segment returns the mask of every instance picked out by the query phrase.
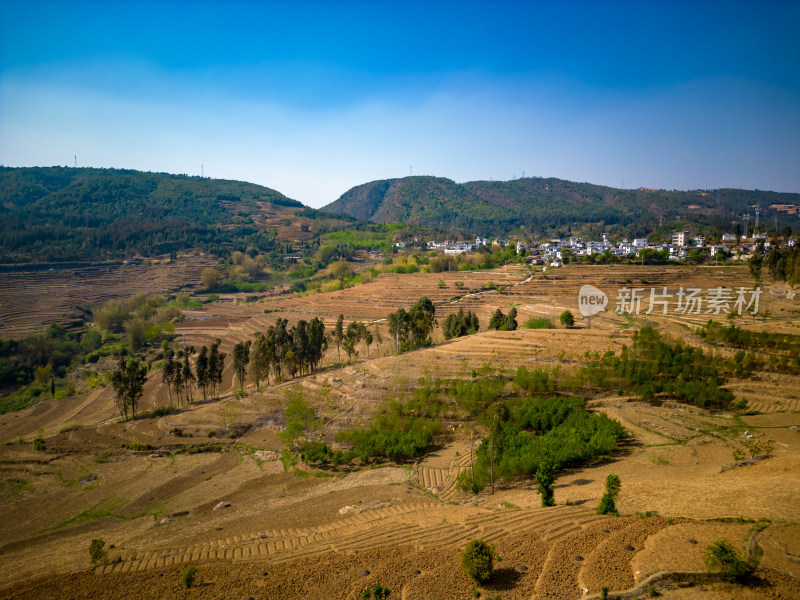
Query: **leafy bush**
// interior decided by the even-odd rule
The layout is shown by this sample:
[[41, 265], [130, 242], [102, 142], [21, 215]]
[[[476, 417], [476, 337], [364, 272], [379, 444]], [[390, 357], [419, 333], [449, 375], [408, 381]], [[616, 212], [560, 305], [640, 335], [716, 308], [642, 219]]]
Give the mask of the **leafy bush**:
[[197, 571], [197, 567], [193, 565], [189, 565], [182, 573], [182, 582], [184, 589], [188, 589], [192, 587]]
[[303, 461], [309, 463], [318, 463], [327, 464], [333, 457], [334, 453], [330, 445], [323, 442], [315, 441], [311, 442], [306, 442], [300, 446], [300, 456]]
[[104, 549], [105, 542], [102, 538], [92, 539], [89, 548], [89, 552], [92, 563], [95, 564], [101, 560], [102, 560], [106, 553]]
[[478, 583], [486, 583], [491, 577], [493, 570], [494, 546], [479, 539], [470, 541], [461, 554], [461, 561], [462, 569], [466, 575]]
[[279, 436], [284, 443], [290, 447], [309, 429], [318, 425], [314, 409], [305, 399], [301, 388], [294, 386], [287, 390], [287, 396], [290, 400], [286, 410], [287, 425], [284, 431], [280, 432]]
[[389, 588], [382, 586], [378, 584], [374, 584], [371, 588], [367, 588], [363, 590], [362, 594], [362, 598], [368, 600], [371, 598], [377, 600], [383, 600], [389, 596], [391, 592]]
[[151, 449], [151, 446], [149, 444], [139, 443], [134, 442], [127, 445], [127, 449], [134, 451], [146, 451]]
[[573, 328], [575, 323], [574, 317], [571, 311], [565, 310], [560, 316], [560, 321], [563, 326], [567, 328]]
[[365, 462], [375, 458], [384, 458], [392, 460], [405, 460], [413, 458], [423, 451], [431, 444], [434, 435], [440, 428], [439, 422], [426, 419], [421, 419], [411, 416], [401, 417], [396, 415], [385, 424], [364, 429], [351, 429], [340, 432], [339, 439], [353, 445], [353, 454]]
[[731, 543], [724, 539], [721, 539], [708, 546], [704, 552], [704, 559], [706, 567], [709, 571], [720, 571], [725, 580], [732, 583], [740, 583], [747, 579], [754, 571], [755, 567], [740, 557], [738, 553]]
[[527, 319], [523, 325], [523, 328], [530, 329], [553, 329], [555, 326], [552, 319], [543, 317], [531, 317]]

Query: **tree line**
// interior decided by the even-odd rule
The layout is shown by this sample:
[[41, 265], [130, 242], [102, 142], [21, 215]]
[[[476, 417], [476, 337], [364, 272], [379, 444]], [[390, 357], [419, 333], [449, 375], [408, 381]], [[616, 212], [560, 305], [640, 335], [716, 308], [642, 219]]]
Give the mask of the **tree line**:
[[276, 324], [269, 327], [265, 333], [257, 333], [255, 339], [237, 343], [234, 347], [233, 356], [233, 368], [243, 391], [246, 375], [250, 375], [259, 391], [262, 380], [268, 384], [271, 376], [275, 381], [281, 381], [287, 376], [292, 377], [298, 374], [304, 375], [318, 370], [328, 344], [324, 323], [316, 317], [309, 322], [300, 319], [295, 326], [288, 328], [288, 319], [278, 318]]
[[429, 346], [433, 343], [430, 335], [436, 323], [435, 316], [435, 307], [429, 297], [422, 297], [414, 303], [407, 312], [403, 307], [388, 315], [389, 331], [397, 353]]

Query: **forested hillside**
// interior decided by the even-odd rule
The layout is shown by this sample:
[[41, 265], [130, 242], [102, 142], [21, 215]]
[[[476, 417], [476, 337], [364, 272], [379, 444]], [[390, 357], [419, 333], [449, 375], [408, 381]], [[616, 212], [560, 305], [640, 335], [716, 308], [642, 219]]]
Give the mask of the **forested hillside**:
[[729, 230], [744, 212], [754, 216], [753, 207], [760, 203], [762, 210], [762, 223], [771, 226], [777, 213], [779, 228], [787, 225], [797, 229], [800, 219], [796, 213], [792, 215], [769, 208], [774, 205], [800, 205], [800, 194], [724, 189], [709, 191], [625, 190], [552, 178], [523, 178], [510, 181], [476, 181], [459, 184], [444, 178], [418, 176], [375, 181], [352, 188], [324, 209], [380, 223], [403, 222], [500, 236], [523, 226], [528, 233], [543, 235], [561, 232], [615, 231], [630, 236], [644, 235], [655, 231], [660, 225], [669, 229], [683, 225], [696, 225]]
[[249, 183], [128, 170], [76, 168], [0, 168], [0, 263], [39, 261], [47, 262], [116, 259], [138, 254], [153, 255], [191, 247], [201, 247], [215, 253], [253, 247], [267, 253], [275, 246], [276, 232], [256, 222], [253, 209], [272, 208], [292, 214], [304, 206], [272, 189]]

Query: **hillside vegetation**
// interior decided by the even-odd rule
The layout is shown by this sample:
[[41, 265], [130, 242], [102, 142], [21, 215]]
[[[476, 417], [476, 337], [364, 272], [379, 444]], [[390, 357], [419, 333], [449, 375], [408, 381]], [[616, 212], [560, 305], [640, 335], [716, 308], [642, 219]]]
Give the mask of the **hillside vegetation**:
[[268, 252], [276, 246], [276, 232], [258, 224], [251, 214], [254, 208], [275, 207], [287, 212], [289, 208], [303, 208], [302, 204], [268, 188], [249, 183], [128, 170], [77, 168], [0, 168], [0, 263], [36, 261], [55, 262], [111, 259], [127, 257], [136, 252], [145, 256], [166, 253], [192, 247], [201, 247], [214, 253], [255, 247], [261, 252]]
[[[692, 223], [731, 230], [731, 222], [760, 202], [763, 209], [775, 204], [800, 205], [800, 195], [731, 189], [709, 191], [625, 190], [585, 183], [578, 183], [552, 178], [523, 178], [510, 181], [476, 181], [460, 184], [445, 178], [416, 176], [398, 179], [380, 180], [354, 187], [324, 209], [379, 223], [402, 222], [489, 235], [503, 235], [523, 227], [528, 233], [541, 235], [559, 232], [582, 231], [588, 234], [611, 230], [633, 236], [645, 235], [657, 230], [660, 224], [668, 229]], [[800, 222], [797, 216], [781, 215], [780, 223], [796, 228]]]

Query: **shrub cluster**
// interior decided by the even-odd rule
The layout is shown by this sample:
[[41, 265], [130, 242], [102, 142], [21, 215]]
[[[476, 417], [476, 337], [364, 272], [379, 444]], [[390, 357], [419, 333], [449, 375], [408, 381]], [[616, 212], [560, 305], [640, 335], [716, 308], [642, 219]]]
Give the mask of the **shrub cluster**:
[[613, 451], [619, 441], [626, 435], [624, 429], [619, 423], [603, 414], [591, 414], [585, 408], [585, 401], [578, 398], [546, 397], [536, 397], [521, 401], [513, 399], [504, 402], [507, 410], [500, 413], [508, 416], [496, 427], [496, 433], [485, 440], [477, 450], [476, 478], [485, 483], [489, 472], [492, 450], [494, 454], [494, 472], [501, 477], [510, 478], [533, 477], [545, 462], [555, 471], [572, 466], [576, 466]]

